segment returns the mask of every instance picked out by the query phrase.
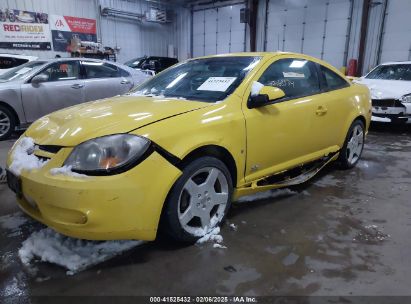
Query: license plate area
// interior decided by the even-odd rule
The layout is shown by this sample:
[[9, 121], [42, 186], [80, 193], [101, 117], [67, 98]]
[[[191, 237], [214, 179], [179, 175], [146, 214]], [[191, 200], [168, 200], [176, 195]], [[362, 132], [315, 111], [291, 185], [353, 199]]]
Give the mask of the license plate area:
[[17, 176], [8, 170], [6, 170], [7, 180], [8, 187], [14, 192], [15, 192], [18, 197], [21, 198], [22, 196], [22, 186], [21, 179]]

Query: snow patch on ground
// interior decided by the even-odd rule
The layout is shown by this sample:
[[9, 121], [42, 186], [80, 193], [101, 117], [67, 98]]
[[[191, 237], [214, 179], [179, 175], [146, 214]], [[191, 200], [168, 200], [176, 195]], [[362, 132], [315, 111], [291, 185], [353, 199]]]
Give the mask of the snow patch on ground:
[[236, 201], [238, 203], [256, 201], [254, 200], [259, 200], [271, 198], [275, 198], [284, 196], [288, 196], [293, 195], [298, 193], [287, 188], [282, 188], [284, 189], [277, 189], [261, 192], [256, 193], [252, 195], [243, 196]]
[[80, 178], [88, 178], [89, 176], [82, 174], [77, 173], [72, 171], [72, 166], [62, 166], [64, 167], [54, 168], [50, 169], [50, 174], [53, 175], [61, 175], [73, 177]]
[[17, 278], [15, 277], [14, 276], [11, 282], [6, 282], [5, 281], [6, 285], [1, 295], [5, 297], [10, 297], [14, 296], [14, 297], [23, 295], [23, 292], [18, 283], [19, 283]]
[[254, 81], [251, 88], [251, 96], [255, 96], [259, 95], [260, 91], [264, 86], [262, 83], [255, 81]]
[[214, 242], [219, 244], [223, 242], [223, 238], [220, 234], [220, 227], [215, 227], [209, 231], [203, 236], [199, 239], [198, 239], [196, 243], [198, 244], [202, 244], [208, 242]]
[[214, 245], [213, 243], [213, 248], [223, 249], [227, 249], [227, 247], [223, 245], [216, 243]]
[[44, 166], [48, 162], [40, 159], [33, 154], [34, 150], [35, 144], [33, 139], [29, 137], [24, 137], [17, 142], [15, 146], [11, 157], [12, 161], [9, 170], [15, 174], [20, 175], [22, 170], [26, 170], [29, 171], [34, 169], [38, 169]]
[[44, 262], [54, 263], [68, 269], [67, 274], [71, 275], [112, 258], [143, 243], [143, 241], [126, 240], [122, 241], [107, 241], [101, 242], [80, 240], [64, 236], [56, 232], [49, 228], [45, 228], [31, 234], [22, 244], [22, 246], [18, 253], [20, 258], [23, 263], [29, 266], [31, 261], [37, 258]]
[[236, 231], [238, 227], [233, 223], [232, 223], [228, 226], [234, 231]]

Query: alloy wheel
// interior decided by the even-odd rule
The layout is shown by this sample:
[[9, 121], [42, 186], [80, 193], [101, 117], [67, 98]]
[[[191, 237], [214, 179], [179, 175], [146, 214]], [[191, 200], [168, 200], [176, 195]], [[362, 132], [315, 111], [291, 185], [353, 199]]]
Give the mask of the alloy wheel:
[[350, 138], [347, 144], [347, 158], [348, 162], [352, 165], [356, 163], [358, 160], [361, 154], [364, 144], [364, 131], [361, 125], [357, 124], [353, 129], [350, 135]]
[[11, 122], [9, 116], [4, 112], [0, 110], [0, 136], [2, 136], [7, 133], [10, 129], [11, 125]]
[[187, 232], [193, 235], [200, 236], [207, 232], [210, 229], [214, 227], [221, 221], [224, 216], [225, 209], [229, 199], [229, 188], [227, 178], [220, 170], [214, 167], [206, 167], [198, 170], [188, 178], [181, 191], [178, 203], [178, 217], [182, 228]]

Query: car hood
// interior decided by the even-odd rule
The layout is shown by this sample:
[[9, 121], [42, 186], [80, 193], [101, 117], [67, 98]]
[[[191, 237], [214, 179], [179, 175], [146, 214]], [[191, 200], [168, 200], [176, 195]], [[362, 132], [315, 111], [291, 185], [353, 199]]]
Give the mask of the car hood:
[[84, 141], [101, 136], [120, 133], [126, 133], [154, 122], [209, 106], [212, 104], [203, 102], [182, 100], [158, 97], [128, 96], [121, 96], [87, 103], [61, 110], [45, 116], [34, 122], [26, 132], [26, 136], [33, 138], [36, 144], [43, 145], [74, 146]]
[[372, 99], [398, 99], [404, 95], [411, 93], [411, 81], [384, 80], [376, 79], [371, 79], [361, 78], [354, 81], [357, 83], [363, 84], [367, 86], [370, 90]]
[[4, 82], [0, 80], [0, 90], [13, 89], [20, 88], [21, 82], [20, 80], [13, 80]]

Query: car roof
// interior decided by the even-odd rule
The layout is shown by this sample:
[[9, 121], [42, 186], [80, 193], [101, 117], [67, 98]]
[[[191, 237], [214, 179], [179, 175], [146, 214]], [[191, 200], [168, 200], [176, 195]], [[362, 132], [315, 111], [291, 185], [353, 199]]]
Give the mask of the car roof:
[[44, 61], [49, 63], [52, 62], [58, 62], [65, 61], [63, 62], [70, 61], [77, 61], [75, 60], [87, 61], [103, 63], [108, 63], [116, 65], [119, 65], [124, 66], [120, 63], [106, 60], [95, 59], [93, 58], [75, 57], [76, 58], [68, 57], [66, 58], [62, 57], [61, 58], [43, 59], [45, 60], [40, 59], [37, 61]]
[[383, 65], [389, 65], [404, 64], [411, 64], [411, 61], [400, 61], [396, 62], [387, 62], [380, 64]]
[[169, 57], [153, 56], [148, 56], [144, 58], [151, 59], [149, 58], [156, 59], [170, 59], [177, 60], [177, 58]]
[[311, 56], [299, 53], [277, 51], [275, 52], [242, 52], [230, 53], [214, 55], [205, 56], [197, 57], [198, 58], [204, 58], [221, 57], [250, 56], [261, 56], [259, 57], [270, 56], [289, 55], [299, 56], [304, 57], [311, 57]]
[[4, 53], [0, 53], [0, 56], [5, 57], [11, 57], [21, 59], [35, 60], [39, 58], [35, 56], [34, 56], [19, 54]]
[[91, 58], [75, 57], [62, 57], [60, 58], [59, 58], [45, 59], [50, 62], [67, 61], [85, 60], [89, 61], [98, 62], [107, 62], [107, 60], [103, 60]]

